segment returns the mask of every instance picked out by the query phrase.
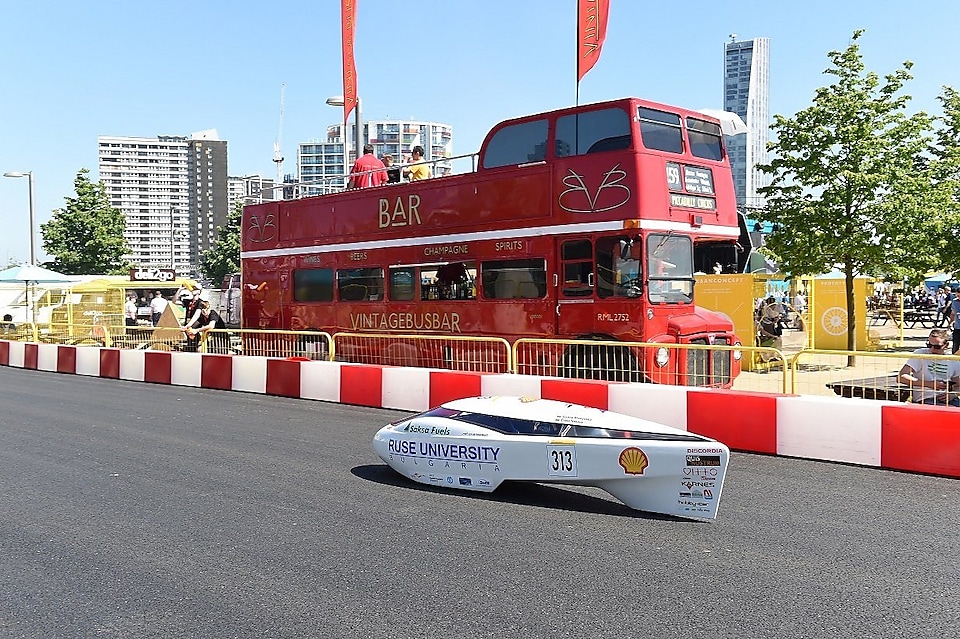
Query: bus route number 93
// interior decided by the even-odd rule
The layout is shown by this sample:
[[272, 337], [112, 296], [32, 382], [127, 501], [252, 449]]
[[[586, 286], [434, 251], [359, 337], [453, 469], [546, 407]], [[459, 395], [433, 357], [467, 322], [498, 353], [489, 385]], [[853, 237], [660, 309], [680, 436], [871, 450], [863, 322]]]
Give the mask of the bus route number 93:
[[570, 444], [568, 445], [549, 445], [546, 447], [547, 451], [547, 456], [548, 476], [574, 477], [578, 476], [576, 449], [574, 445]]
[[629, 315], [625, 313], [597, 313], [597, 322], [629, 322]]

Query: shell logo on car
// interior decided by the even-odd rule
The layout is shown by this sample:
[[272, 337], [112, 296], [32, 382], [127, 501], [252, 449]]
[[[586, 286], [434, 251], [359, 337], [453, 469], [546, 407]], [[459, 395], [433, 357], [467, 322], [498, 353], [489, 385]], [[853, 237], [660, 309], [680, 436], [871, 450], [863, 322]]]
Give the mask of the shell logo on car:
[[647, 456], [640, 448], [634, 447], [624, 449], [620, 454], [619, 463], [625, 473], [633, 475], [642, 475], [649, 463]]

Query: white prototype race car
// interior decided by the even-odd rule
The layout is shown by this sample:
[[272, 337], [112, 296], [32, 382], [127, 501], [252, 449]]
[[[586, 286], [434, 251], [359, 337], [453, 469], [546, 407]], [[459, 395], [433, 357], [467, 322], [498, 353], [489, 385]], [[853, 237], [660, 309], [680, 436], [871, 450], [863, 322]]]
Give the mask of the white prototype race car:
[[392, 469], [421, 484], [491, 493], [504, 481], [525, 481], [593, 486], [603, 489], [633, 509], [678, 516], [715, 519], [729, 457], [729, 448], [715, 440], [654, 422], [599, 409], [551, 400], [503, 396], [460, 399], [389, 425], [378, 431], [372, 442], [377, 453]]

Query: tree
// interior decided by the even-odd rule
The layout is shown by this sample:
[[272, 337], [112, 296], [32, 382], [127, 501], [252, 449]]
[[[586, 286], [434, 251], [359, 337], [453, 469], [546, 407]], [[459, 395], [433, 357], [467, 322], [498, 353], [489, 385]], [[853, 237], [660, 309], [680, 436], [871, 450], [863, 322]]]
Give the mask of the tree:
[[931, 150], [932, 157], [931, 172], [937, 189], [938, 206], [945, 221], [943, 234], [940, 239], [942, 247], [940, 254], [942, 259], [941, 268], [955, 273], [960, 271], [960, 247], [956, 241], [955, 232], [960, 226], [960, 93], [948, 86], [944, 86], [942, 94], [938, 98], [943, 107], [943, 114], [938, 120], [940, 124], [937, 128], [935, 145]]
[[47, 263], [49, 267], [65, 274], [123, 274], [130, 266], [123, 258], [128, 248], [124, 239], [125, 217], [121, 211], [110, 205], [103, 182], [94, 183], [88, 178], [89, 170], [84, 168], [78, 172], [74, 182], [76, 197], [65, 197], [66, 208], [53, 211], [53, 218], [41, 225], [44, 251], [54, 259]]
[[216, 283], [221, 282], [224, 276], [240, 271], [240, 251], [241, 227], [243, 206], [242, 202], [238, 202], [228, 216], [225, 227], [217, 226], [217, 238], [211, 248], [202, 254], [200, 268], [203, 275]]
[[770, 185], [757, 190], [767, 197], [767, 208], [757, 216], [762, 220], [776, 223], [777, 230], [766, 239], [771, 250], [779, 256], [781, 268], [792, 275], [819, 274], [838, 266], [846, 278], [847, 350], [856, 350], [853, 283], [855, 276], [927, 270], [939, 262], [935, 245], [930, 245], [930, 230], [936, 231], [939, 220], [930, 215], [934, 202], [928, 162], [924, 154], [929, 149], [931, 120], [923, 111], [909, 117], [904, 111], [911, 96], [899, 94], [910, 78], [911, 62], [880, 80], [876, 73], [866, 72], [857, 42], [863, 32], [855, 31], [848, 49], [827, 54], [833, 65], [823, 72], [835, 78], [834, 84], [817, 89], [812, 105], [790, 118], [777, 115], [771, 127], [777, 138], [767, 146], [774, 158], [758, 169], [772, 176]]

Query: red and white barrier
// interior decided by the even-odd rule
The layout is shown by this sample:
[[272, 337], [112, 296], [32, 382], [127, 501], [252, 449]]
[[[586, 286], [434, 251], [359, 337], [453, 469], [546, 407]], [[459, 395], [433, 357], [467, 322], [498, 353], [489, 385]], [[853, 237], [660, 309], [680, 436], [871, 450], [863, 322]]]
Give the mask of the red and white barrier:
[[205, 388], [266, 394], [419, 412], [453, 399], [478, 395], [519, 395], [568, 401], [640, 417], [718, 439], [733, 449], [934, 474], [960, 478], [960, 410], [879, 401], [813, 396], [795, 396], [682, 387], [460, 372], [288, 359], [37, 344], [0, 341], [0, 365], [53, 372]]

